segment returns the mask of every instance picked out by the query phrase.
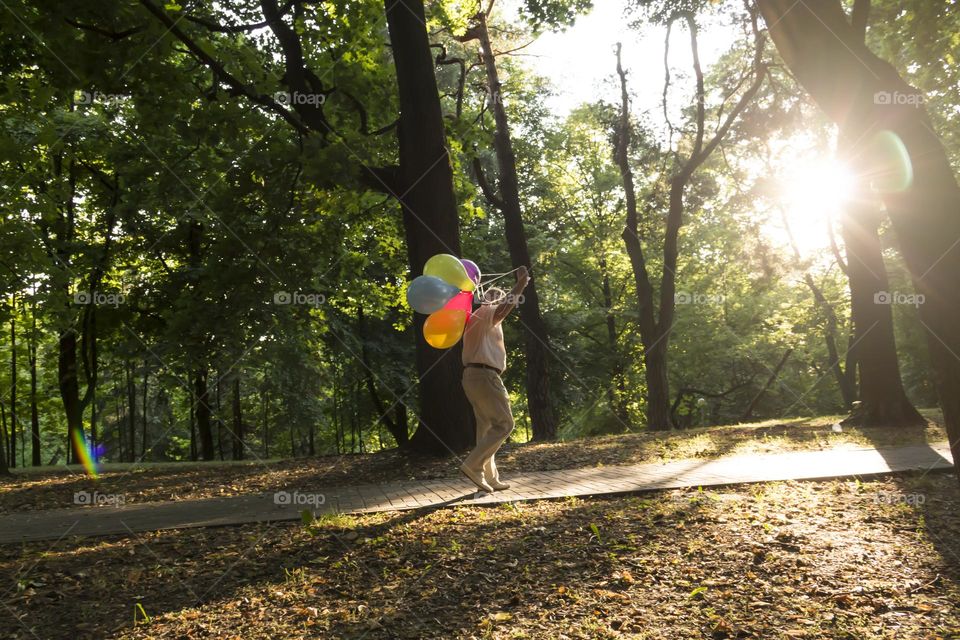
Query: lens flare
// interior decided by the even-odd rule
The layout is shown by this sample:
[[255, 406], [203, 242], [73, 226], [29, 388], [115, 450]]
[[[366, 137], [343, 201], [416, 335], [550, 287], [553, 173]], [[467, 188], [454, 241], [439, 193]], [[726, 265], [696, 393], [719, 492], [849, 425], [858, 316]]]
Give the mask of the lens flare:
[[873, 189], [880, 193], [897, 193], [907, 190], [912, 186], [914, 178], [913, 166], [908, 149], [900, 137], [892, 131], [882, 130], [875, 135], [868, 146], [866, 162], [869, 180]]
[[97, 462], [97, 457], [87, 441], [83, 437], [82, 433], [78, 430], [75, 430], [72, 437], [74, 448], [79, 459], [78, 461], [83, 467], [88, 476], [95, 479], [99, 477], [99, 470]]

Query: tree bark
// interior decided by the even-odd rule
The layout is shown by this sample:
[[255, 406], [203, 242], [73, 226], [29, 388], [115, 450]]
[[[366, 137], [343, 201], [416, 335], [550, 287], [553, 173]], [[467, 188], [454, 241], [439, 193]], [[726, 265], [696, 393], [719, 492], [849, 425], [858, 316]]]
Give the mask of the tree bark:
[[213, 438], [211, 426], [211, 410], [209, 405], [208, 380], [208, 368], [200, 367], [194, 371], [195, 417], [200, 443], [200, 453], [203, 460], [210, 461], [214, 459], [215, 455]]
[[144, 361], [144, 367], [142, 391], [142, 409], [141, 432], [141, 446], [140, 461], [145, 460], [147, 449], [147, 437], [148, 415], [147, 405], [148, 399], [148, 382], [149, 372]]
[[669, 390], [666, 365], [666, 345], [661, 345], [659, 340], [656, 313], [654, 307], [654, 291], [648, 271], [639, 232], [639, 216], [632, 170], [629, 161], [629, 151], [631, 135], [629, 100], [626, 83], [626, 73], [622, 67], [620, 55], [621, 48], [618, 42], [617, 51], [617, 67], [621, 88], [621, 106], [615, 141], [615, 160], [619, 168], [625, 194], [626, 217], [625, 226], [622, 236], [632, 269], [638, 308], [638, 325], [644, 350], [644, 370], [647, 388], [647, 427], [651, 430], [670, 430], [673, 426], [669, 409]]
[[[426, 27], [422, 0], [385, 0], [385, 8], [396, 71], [400, 106], [398, 133], [400, 165], [396, 184], [389, 188], [400, 199], [411, 273], [420, 274], [427, 259], [438, 253], [460, 254], [458, 213], [439, 97]], [[416, 363], [419, 380], [420, 422], [411, 440], [411, 447], [419, 452], [442, 455], [463, 451], [474, 442], [474, 417], [461, 386], [461, 344], [442, 352], [430, 347], [421, 334], [425, 316], [415, 313]]]
[[225, 460], [223, 444], [223, 424], [221, 402], [221, 387], [222, 377], [218, 368], [216, 372], [215, 383], [215, 409], [213, 418], [216, 424], [217, 442], [217, 450], [221, 461]]
[[605, 318], [609, 348], [614, 361], [611, 373], [611, 383], [608, 389], [608, 399], [611, 409], [624, 431], [631, 431], [631, 425], [627, 408], [627, 396], [626, 383], [623, 359], [620, 352], [618, 342], [618, 335], [615, 316], [613, 310], [613, 299], [606, 257], [601, 255], [598, 260], [602, 276], [602, 293], [604, 306], [606, 310]]
[[[515, 155], [512, 145], [508, 120], [502, 97], [502, 88], [487, 27], [485, 13], [481, 12], [476, 15], [472, 31], [479, 41], [487, 78], [488, 95], [495, 122], [494, 145], [498, 163], [499, 204], [504, 218], [505, 234], [513, 268], [532, 266], [523, 222]], [[527, 400], [534, 441], [552, 440], [556, 438], [557, 424], [550, 398], [549, 369], [550, 350], [548, 331], [541, 312], [535, 278], [531, 279], [523, 294], [523, 303], [519, 305], [520, 319], [524, 329], [525, 339]]]
[[76, 463], [83, 459], [83, 450], [85, 446], [82, 419], [82, 410], [79, 395], [78, 370], [77, 363], [77, 335], [74, 329], [68, 328], [61, 333], [58, 342], [58, 385], [67, 420], [67, 433], [70, 446], [71, 456], [70, 461]]
[[0, 432], [3, 436], [2, 441], [2, 446], [0, 446], [0, 475], [10, 475], [8, 459], [7, 440], [6, 411], [3, 403], [0, 403]]
[[[789, 0], [759, 0], [759, 6], [782, 59], [827, 115], [849, 135], [868, 137], [871, 132], [890, 130], [905, 144], [913, 169], [913, 181], [905, 190], [881, 194], [899, 240], [899, 246], [918, 292], [925, 297], [919, 311], [926, 333], [936, 386], [955, 461], [960, 459], [960, 358], [960, 316], [960, 249], [955, 242], [960, 235], [960, 191], [943, 147], [922, 104], [889, 104], [885, 98], [898, 94], [919, 95], [889, 63], [874, 55], [855, 34], [839, 1], [795, 4]], [[955, 466], [960, 481], [960, 464]]]
[[28, 355], [30, 371], [30, 396], [31, 418], [31, 460], [32, 466], [41, 466], [41, 445], [37, 390], [38, 377], [37, 372], [37, 346], [36, 323], [36, 309], [35, 304], [32, 310], [32, 330], [28, 344]]
[[868, 194], [862, 193], [847, 204], [842, 223], [842, 232], [847, 254], [848, 272], [855, 342], [857, 346], [859, 374], [859, 409], [843, 423], [864, 426], [906, 426], [927, 424], [909, 400], [903, 387], [896, 351], [892, 307], [881, 298], [889, 293], [889, 282], [883, 258], [879, 232], [881, 219], [879, 208], [870, 202]]
[[263, 447], [263, 455], [264, 459], [269, 459], [270, 445], [269, 414], [268, 416], [269, 402], [269, 398], [266, 390], [261, 390], [262, 421]]
[[11, 299], [10, 338], [11, 351], [10, 364], [11, 373], [10, 404], [11, 427], [10, 434], [11, 452], [9, 464], [11, 468], [16, 467], [16, 453], [15, 449], [17, 426], [17, 355], [16, 332], [16, 294], [12, 294]]
[[[858, 156], [856, 132], [840, 131], [840, 155], [851, 159], [857, 178], [856, 193], [846, 204], [841, 221], [847, 256], [847, 272], [851, 292], [854, 341], [861, 350], [865, 358], [857, 363], [860, 368], [860, 408], [844, 423], [865, 426], [923, 425], [927, 423], [909, 400], [903, 387], [897, 357], [892, 309], [878, 298], [889, 293], [889, 280], [886, 272], [879, 235], [881, 221], [880, 202], [871, 195], [867, 181], [871, 172], [869, 162], [855, 162]], [[855, 37], [863, 44], [869, 19], [871, 0], [856, 0], [851, 15], [851, 24]]]
[[190, 457], [191, 461], [196, 461], [198, 457], [197, 435], [195, 414], [194, 407], [196, 401], [195, 390], [191, 385], [187, 398], [187, 404], [189, 415], [190, 449]]
[[134, 377], [135, 373], [132, 362], [128, 359], [126, 362], [126, 373], [127, 395], [128, 458], [128, 462], [136, 462], [137, 457], [135, 444], [136, 438], [137, 422], [136, 418], [137, 414], [136, 408], [137, 404], [136, 399], [136, 382]]
[[232, 408], [233, 430], [233, 459], [238, 460], [244, 460], [244, 455], [243, 426], [241, 406], [240, 385], [239, 375], [235, 375], [233, 380], [232, 391]]

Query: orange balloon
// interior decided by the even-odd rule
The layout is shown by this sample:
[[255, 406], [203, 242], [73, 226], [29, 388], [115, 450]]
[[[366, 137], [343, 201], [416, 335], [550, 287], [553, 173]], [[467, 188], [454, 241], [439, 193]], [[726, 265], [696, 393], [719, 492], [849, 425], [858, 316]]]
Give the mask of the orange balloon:
[[423, 326], [423, 334], [428, 344], [437, 349], [446, 349], [456, 344], [462, 336], [466, 320], [466, 313], [460, 309], [442, 309], [428, 316]]

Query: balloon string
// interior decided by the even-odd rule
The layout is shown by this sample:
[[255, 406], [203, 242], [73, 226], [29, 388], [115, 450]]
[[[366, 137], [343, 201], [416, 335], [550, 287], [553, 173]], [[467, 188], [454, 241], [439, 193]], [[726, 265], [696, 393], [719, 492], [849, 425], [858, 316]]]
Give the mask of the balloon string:
[[485, 297], [486, 291], [491, 284], [520, 270], [517, 268], [507, 272], [500, 273], [484, 274], [490, 276], [496, 276], [477, 284], [477, 290], [482, 300]]

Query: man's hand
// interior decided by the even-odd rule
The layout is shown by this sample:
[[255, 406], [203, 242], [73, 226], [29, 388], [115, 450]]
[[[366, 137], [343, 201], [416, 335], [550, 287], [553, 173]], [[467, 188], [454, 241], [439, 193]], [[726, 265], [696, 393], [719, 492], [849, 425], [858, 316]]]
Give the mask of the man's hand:
[[518, 281], [509, 293], [505, 302], [497, 306], [493, 320], [495, 324], [501, 322], [513, 309], [520, 301], [523, 291], [531, 280], [527, 269], [524, 265], [517, 269], [516, 277]]
[[530, 277], [527, 269], [524, 265], [518, 268], [516, 276], [517, 280], [517, 285], [521, 290], [526, 287], [530, 280]]

